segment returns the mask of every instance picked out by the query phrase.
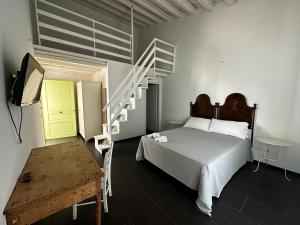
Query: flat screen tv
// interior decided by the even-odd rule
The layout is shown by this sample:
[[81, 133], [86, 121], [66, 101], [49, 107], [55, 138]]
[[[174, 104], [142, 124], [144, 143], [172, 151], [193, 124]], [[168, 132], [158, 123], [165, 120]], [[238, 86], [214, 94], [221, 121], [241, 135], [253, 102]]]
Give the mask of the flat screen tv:
[[22, 61], [21, 70], [17, 72], [17, 74], [13, 81], [13, 85], [11, 89], [11, 99], [12, 103], [18, 106], [24, 106], [33, 104], [39, 101], [40, 99], [42, 84], [43, 79], [45, 70], [42, 67], [36, 60], [33, 56], [28, 53], [24, 57]]

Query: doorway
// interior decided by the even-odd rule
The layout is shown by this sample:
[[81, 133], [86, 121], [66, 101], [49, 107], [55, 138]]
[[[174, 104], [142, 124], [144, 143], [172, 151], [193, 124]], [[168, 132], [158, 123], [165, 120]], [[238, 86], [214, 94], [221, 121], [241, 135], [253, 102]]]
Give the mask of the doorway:
[[75, 109], [74, 86], [73, 81], [51, 80], [44, 80], [43, 84], [42, 93], [42, 104], [44, 119], [44, 132], [46, 140], [51, 139], [59, 138], [76, 136], [77, 134], [76, 118]]
[[147, 133], [155, 132], [159, 131], [159, 84], [149, 84], [146, 93], [146, 127]]
[[[102, 112], [101, 99], [102, 84], [106, 86], [106, 82], [104, 78], [106, 70], [105, 69], [106, 65], [93, 65], [76, 62], [66, 59], [63, 60], [44, 57], [37, 57], [37, 59], [41, 64], [45, 70], [42, 92], [41, 111], [41, 118], [43, 126], [45, 145], [50, 145], [75, 140], [81, 138], [87, 141], [93, 136], [101, 134], [101, 116]], [[79, 94], [78, 89], [79, 83], [86, 87], [86, 85], [93, 86], [93, 88], [82, 88]], [[93, 90], [94, 94], [90, 97], [86, 98]], [[81, 120], [79, 120], [79, 115], [81, 115]], [[94, 110], [96, 105], [97, 110]], [[93, 108], [91, 113], [91, 108]]]

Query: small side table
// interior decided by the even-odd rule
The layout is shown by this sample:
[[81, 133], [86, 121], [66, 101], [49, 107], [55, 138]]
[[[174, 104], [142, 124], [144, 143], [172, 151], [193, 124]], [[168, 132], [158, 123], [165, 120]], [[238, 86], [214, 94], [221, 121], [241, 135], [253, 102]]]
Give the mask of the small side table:
[[[283, 150], [287, 150], [287, 146], [288, 148], [291, 144], [292, 143], [286, 140], [270, 137], [258, 137], [257, 140], [262, 143], [263, 143], [265, 147], [264, 150], [264, 156], [259, 159], [257, 167], [253, 172], [257, 172], [259, 168], [261, 161], [264, 161], [266, 164], [266, 160], [272, 161], [275, 162], [279, 162], [283, 167], [285, 171], [285, 178], [289, 181], [291, 181], [292, 180], [288, 178], [286, 170], [286, 167], [283, 162], [281, 157], [282, 155]], [[270, 151], [276, 151], [277, 149], [277, 158], [274, 158], [276, 159], [270, 157]], [[278, 149], [270, 148], [273, 146], [278, 147]]]
[[175, 128], [176, 128], [184, 124], [184, 121], [181, 121], [171, 120], [167, 122], [174, 127]]

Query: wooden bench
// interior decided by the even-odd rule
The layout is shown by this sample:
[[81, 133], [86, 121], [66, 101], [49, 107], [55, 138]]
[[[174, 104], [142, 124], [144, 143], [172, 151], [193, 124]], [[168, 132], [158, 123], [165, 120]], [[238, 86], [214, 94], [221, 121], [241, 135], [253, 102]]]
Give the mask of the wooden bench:
[[[6, 206], [4, 212], [7, 221], [7, 225], [23, 225], [31, 224], [44, 218], [65, 208], [71, 207], [73, 204], [77, 203], [96, 195], [96, 224], [101, 225], [101, 177], [104, 175], [100, 168], [83, 142], [79, 141], [73, 142], [33, 149], [28, 159]], [[27, 183], [22, 183], [22, 175], [27, 172], [31, 172], [32, 176], [31, 181]]]

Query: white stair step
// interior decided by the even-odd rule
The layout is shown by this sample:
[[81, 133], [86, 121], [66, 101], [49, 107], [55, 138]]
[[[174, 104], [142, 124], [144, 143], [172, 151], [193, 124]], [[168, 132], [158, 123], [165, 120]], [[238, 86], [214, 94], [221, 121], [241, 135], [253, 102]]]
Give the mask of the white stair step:
[[108, 135], [107, 130], [107, 124], [102, 124], [102, 130], [103, 136], [104, 136]]
[[127, 120], [127, 109], [123, 108], [120, 114], [117, 116], [117, 120], [120, 122], [126, 122]]
[[119, 127], [113, 126], [112, 129], [112, 135], [119, 134]]
[[[110, 135], [109, 135], [104, 131], [106, 130], [103, 130], [104, 133], [100, 135], [94, 136], [95, 140], [95, 147], [99, 153], [100, 152], [102, 155], [103, 150], [108, 149], [110, 148], [111, 144], [111, 139]], [[104, 129], [107, 129], [104, 127], [107, 127], [107, 124], [103, 124]]]
[[115, 121], [112, 126], [112, 134], [118, 134], [119, 133], [119, 129], [120, 125], [119, 126], [119, 121]]
[[121, 115], [118, 115], [116, 119], [120, 121], [121, 122], [123, 115], [119, 114]]
[[[115, 122], [113, 126], [112, 127], [112, 134], [118, 134], [119, 132], [119, 124], [115, 124], [116, 123], [118, 123], [118, 121], [115, 121]], [[103, 134], [105, 135], [109, 135], [108, 129], [108, 125], [106, 124], [102, 124], [103, 126]]]
[[[110, 133], [114, 134], [118, 134], [120, 132], [119, 129], [119, 124], [117, 125], [113, 125], [112, 128], [112, 132]], [[107, 124], [106, 123], [104, 127], [103, 125], [103, 134], [108, 135], [109, 135], [108, 130]]]
[[102, 150], [109, 149], [110, 147], [110, 145], [108, 144], [101, 144], [97, 146]]
[[103, 134], [99, 135], [93, 137], [98, 140], [103, 140], [107, 139], [107, 136]]
[[153, 68], [151, 68], [150, 70], [149, 68], [148, 74], [147, 72], [146, 77], [148, 77], [148, 78], [153, 80], [154, 78], [155, 80], [155, 72]]
[[[124, 107], [118, 116], [117, 115], [115, 119], [120, 122], [124, 122], [127, 121], [127, 111]], [[116, 115], [113, 114], [111, 114], [111, 118], [112, 118]]]
[[128, 108], [130, 105], [130, 103], [126, 103], [128, 104], [125, 104], [124, 109], [128, 109]]
[[148, 77], [144, 77], [142, 81], [139, 85], [139, 87], [141, 87], [143, 89], [148, 89], [148, 85], [149, 81], [148, 83]]
[[168, 74], [172, 74], [173, 72], [174, 71], [168, 70], [157, 68], [155, 68], [155, 72], [158, 72]]
[[143, 98], [142, 97], [143, 88], [139, 86], [138, 86], [134, 93], [133, 93], [131, 97], [134, 98], [139, 99]]
[[156, 76], [165, 77], [167, 77], [169, 75], [165, 73], [156, 72]]
[[124, 109], [129, 110], [134, 110], [135, 108], [135, 99], [136, 98], [132, 97], [128, 100], [130, 101], [124, 105]]
[[120, 122], [126, 122], [127, 121], [127, 117], [126, 119], [125, 115], [120, 114], [120, 115], [116, 117], [116, 121], [117, 120]]
[[136, 91], [135, 89], [135, 94], [134, 94], [136, 98], [141, 99], [142, 98], [143, 88], [141, 87], [137, 87]]

